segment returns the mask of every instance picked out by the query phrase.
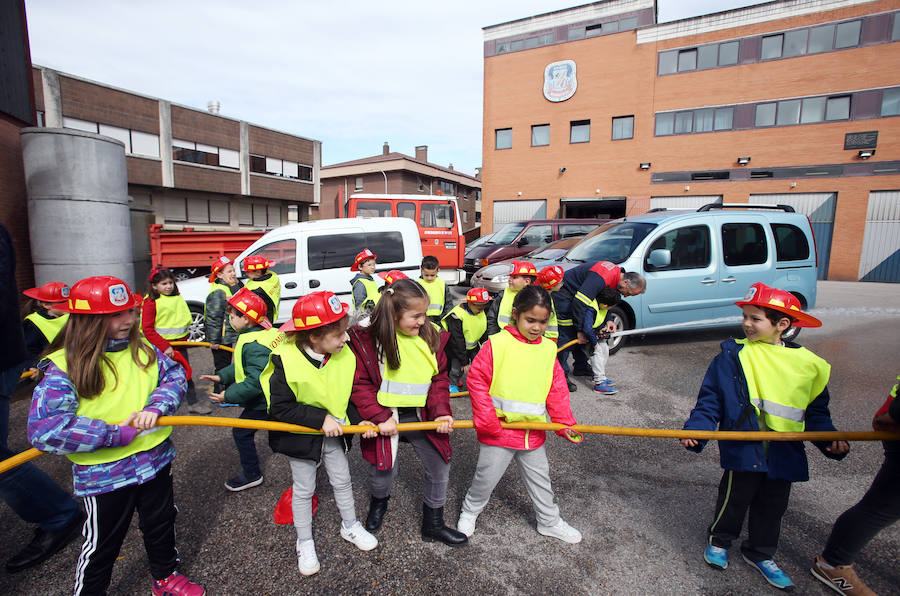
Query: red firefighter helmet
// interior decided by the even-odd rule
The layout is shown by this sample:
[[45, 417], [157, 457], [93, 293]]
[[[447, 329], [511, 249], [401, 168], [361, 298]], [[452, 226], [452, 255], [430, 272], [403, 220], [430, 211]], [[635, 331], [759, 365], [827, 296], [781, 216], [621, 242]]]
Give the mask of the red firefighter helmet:
[[267, 317], [267, 307], [265, 302], [262, 298], [246, 287], [243, 287], [227, 301], [231, 306], [261, 326], [265, 329], [269, 329], [273, 326]]
[[80, 280], [71, 287], [67, 301], [57, 309], [73, 314], [112, 314], [135, 308], [141, 304], [142, 300], [138, 294], [133, 293], [127, 285], [121, 279], [111, 276], [95, 276]]
[[474, 287], [467, 291], [466, 298], [467, 303], [486, 303], [490, 301], [490, 296], [487, 290], [482, 287]]
[[538, 273], [533, 263], [526, 261], [520, 261], [514, 260], [511, 264], [511, 268], [510, 275], [517, 275], [537, 277]]
[[266, 257], [259, 255], [251, 255], [244, 259], [241, 265], [242, 271], [258, 271], [265, 270], [274, 265], [276, 262], [268, 260]]
[[361, 263], [369, 259], [376, 259], [377, 257], [370, 249], [366, 248], [355, 256], [354, 263], [350, 266], [351, 271], [358, 271]]
[[211, 266], [211, 274], [209, 278], [209, 282], [211, 283], [215, 282], [216, 278], [218, 272], [222, 270], [224, 267], [233, 262], [227, 257], [221, 254], [217, 259]]
[[385, 285], [389, 285], [395, 282], [400, 279], [409, 279], [409, 277], [403, 272], [399, 270], [391, 270], [387, 272], [381, 272], [377, 274], [384, 279]]
[[280, 331], [295, 331], [312, 329], [333, 323], [346, 316], [349, 310], [349, 306], [341, 302], [333, 292], [327, 291], [318, 291], [302, 296], [293, 306], [291, 318], [280, 327]]
[[31, 288], [22, 292], [26, 296], [41, 302], [54, 303], [65, 302], [68, 298], [70, 294], [70, 288], [67, 284], [60, 282], [48, 282], [41, 286], [35, 288]]
[[771, 287], [761, 282], [757, 282], [751, 285], [746, 295], [742, 300], [735, 302], [737, 306], [742, 307], [746, 305], [773, 309], [794, 319], [792, 327], [820, 327], [822, 324], [820, 320], [806, 313], [802, 312], [799, 300], [793, 295], [786, 291]]
[[559, 265], [552, 265], [542, 268], [538, 274], [537, 281], [543, 288], [549, 290], [555, 287], [562, 282], [564, 275], [564, 270]]

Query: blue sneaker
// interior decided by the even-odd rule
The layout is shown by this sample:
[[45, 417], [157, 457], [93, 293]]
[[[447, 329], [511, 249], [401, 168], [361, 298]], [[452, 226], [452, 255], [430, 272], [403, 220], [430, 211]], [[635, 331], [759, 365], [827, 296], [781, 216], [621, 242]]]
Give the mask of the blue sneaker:
[[236, 407], [240, 404], [234, 403], [225, 402], [221, 402], [217, 404], [220, 407]]
[[602, 394], [609, 395], [615, 394], [619, 391], [613, 386], [613, 383], [608, 379], [607, 379], [598, 384], [594, 385], [593, 389], [594, 391]]
[[705, 561], [712, 567], [723, 570], [727, 568], [728, 564], [728, 553], [726, 549], [707, 544], [704, 555]]
[[793, 591], [794, 585], [790, 579], [777, 565], [774, 561], [770, 559], [759, 562], [753, 562], [742, 553], [743, 559], [749, 564], [758, 570], [764, 577], [769, 584], [785, 591]]
[[459, 386], [455, 384], [451, 384], [449, 387], [449, 393], [452, 394], [461, 392], [461, 390]]

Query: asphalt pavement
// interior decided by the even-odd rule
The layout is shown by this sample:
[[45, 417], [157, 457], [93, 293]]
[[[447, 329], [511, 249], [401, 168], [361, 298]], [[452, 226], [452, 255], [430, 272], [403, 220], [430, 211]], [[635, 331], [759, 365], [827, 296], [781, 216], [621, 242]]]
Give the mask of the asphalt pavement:
[[[181, 427], [173, 435], [179, 453], [174, 465], [181, 570], [212, 594], [425, 594], [777, 594], [732, 548], [729, 569], [719, 572], [702, 562], [705, 530], [711, 519], [721, 468], [714, 443], [699, 455], [687, 452], [674, 440], [590, 435], [578, 446], [551, 435], [547, 443], [553, 484], [563, 517], [585, 535], [580, 545], [570, 545], [537, 534], [532, 506], [514, 465], [499, 483], [468, 547], [456, 549], [420, 540], [422, 468], [408, 444], [400, 446], [400, 466], [377, 549], [363, 554], [339, 536], [339, 519], [325, 472], [319, 474], [320, 507], [313, 524], [322, 571], [307, 578], [297, 572], [293, 527], [273, 524], [272, 508], [291, 480], [286, 458], [270, 453], [263, 432], [256, 436], [265, 476], [264, 485], [241, 493], [228, 493], [222, 483], [240, 469], [229, 429]], [[818, 303], [813, 313], [825, 322], [821, 329], [804, 329], [797, 340], [831, 363], [832, 417], [841, 430], [869, 430], [871, 418], [900, 373], [897, 351], [900, 334], [900, 293], [897, 285], [820, 281]], [[583, 424], [679, 429], [693, 405], [703, 374], [724, 338], [742, 336], [738, 326], [719, 330], [683, 331], [632, 338], [610, 361], [608, 371], [621, 391], [612, 397], [594, 394], [587, 378], [576, 378], [580, 387], [570, 396], [575, 417]], [[809, 447], [811, 481], [794, 484], [775, 559], [792, 578], [800, 595], [832, 593], [808, 574], [811, 560], [820, 552], [836, 517], [863, 495], [882, 460], [880, 443], [854, 443], [850, 454], [842, 463], [824, 459], [815, 447]], [[43, 565], [12, 576], [0, 568], [0, 593], [29, 595], [70, 594], [80, 544], [78, 540]], [[879, 594], [900, 594], [900, 523], [880, 533], [862, 553], [855, 566], [864, 580]], [[109, 594], [147, 594], [151, 586], [146, 558], [135, 519], [116, 565]], [[473, 431], [455, 431], [446, 518], [453, 526], [474, 471], [478, 448]], [[6, 560], [30, 540], [32, 529], [0, 503], [0, 559]], [[358, 515], [363, 519], [367, 511], [366, 468], [355, 442], [350, 457]], [[12, 404], [10, 445], [27, 449], [23, 430], [29, 401], [21, 400]], [[35, 462], [66, 488], [72, 485], [67, 459], [45, 454]], [[190, 356], [196, 375], [212, 368], [209, 351], [194, 348]], [[452, 400], [456, 419], [470, 419], [471, 409], [466, 398]], [[238, 408], [215, 408], [213, 415], [237, 416]]]

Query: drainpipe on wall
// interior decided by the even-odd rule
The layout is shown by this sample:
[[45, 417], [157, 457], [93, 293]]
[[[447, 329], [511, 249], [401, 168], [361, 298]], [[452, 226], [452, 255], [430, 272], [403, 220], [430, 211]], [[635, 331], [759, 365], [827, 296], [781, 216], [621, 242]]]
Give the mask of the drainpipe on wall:
[[385, 184], [385, 189], [384, 193], [387, 194], [388, 194], [388, 187], [387, 178], [385, 173], [382, 169], [380, 172], [381, 172], [384, 178]]

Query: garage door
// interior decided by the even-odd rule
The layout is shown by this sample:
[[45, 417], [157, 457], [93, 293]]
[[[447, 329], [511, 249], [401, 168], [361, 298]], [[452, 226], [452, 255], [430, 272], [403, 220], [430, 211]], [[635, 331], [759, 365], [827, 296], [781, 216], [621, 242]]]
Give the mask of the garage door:
[[513, 221], [536, 219], [546, 219], [546, 199], [535, 200], [494, 201], [493, 206], [493, 229], [496, 230], [503, 224]]
[[698, 209], [706, 204], [715, 203], [721, 204], [723, 200], [721, 195], [701, 195], [699, 196], [673, 196], [651, 197], [650, 204], [651, 209], [659, 208], [676, 209]]
[[900, 191], [890, 191], [888, 192], [871, 192], [869, 197], [859, 273], [859, 281], [900, 282]]
[[807, 215], [811, 223], [815, 238], [818, 261], [817, 279], [826, 279], [827, 275], [833, 232], [837, 193], [786, 193], [784, 194], [750, 194], [750, 203], [779, 204], [791, 205], [796, 211]]

